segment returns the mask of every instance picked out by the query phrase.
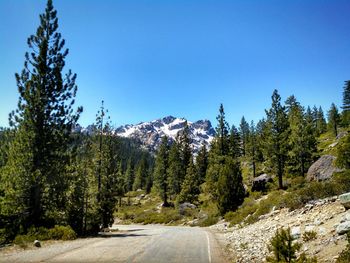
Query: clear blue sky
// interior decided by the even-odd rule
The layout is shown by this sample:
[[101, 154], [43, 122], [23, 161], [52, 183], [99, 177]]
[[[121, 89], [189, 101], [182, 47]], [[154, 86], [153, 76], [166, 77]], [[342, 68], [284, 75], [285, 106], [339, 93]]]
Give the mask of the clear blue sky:
[[[218, 112], [219, 104], [223, 102], [229, 124], [237, 124], [243, 115], [249, 120], [257, 120], [264, 116], [264, 109], [269, 107], [273, 89], [278, 89], [284, 101], [288, 95], [294, 94], [303, 105], [321, 105], [326, 112], [332, 102], [341, 105], [343, 85], [344, 81], [350, 79], [350, 1], [324, 0], [278, 0], [274, 1], [248, 0], [235, 1], [179, 0], [175, 1], [165, 0], [122, 1], [110, 0], [54, 0], [54, 5], [58, 11], [60, 30], [70, 51], [66, 66], [78, 75], [77, 82], [78, 86], [77, 105], [84, 105], [84, 111], [79, 122], [85, 126], [93, 122], [102, 98], [115, 125], [147, 121], [169, 115], [187, 118], [192, 121], [207, 118], [216, 124], [215, 117]], [[22, 71], [24, 54], [28, 49], [26, 42], [27, 37], [35, 32], [39, 22], [39, 14], [43, 12], [46, 4], [45, 0], [0, 0], [0, 126], [8, 126], [8, 113], [17, 106], [18, 94], [13, 73]]]

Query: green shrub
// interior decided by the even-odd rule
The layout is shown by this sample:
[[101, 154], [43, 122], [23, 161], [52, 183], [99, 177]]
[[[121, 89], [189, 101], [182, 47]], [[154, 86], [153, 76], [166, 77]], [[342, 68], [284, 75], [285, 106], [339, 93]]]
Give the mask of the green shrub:
[[73, 229], [69, 226], [60, 226], [56, 225], [56, 226], [48, 231], [48, 236], [50, 239], [59, 240], [73, 240], [77, 238], [77, 236]]
[[295, 241], [290, 232], [290, 228], [286, 229], [278, 229], [274, 237], [270, 241], [270, 243], [268, 247], [269, 251], [273, 253], [273, 256], [266, 257], [266, 262], [277, 262], [300, 263], [317, 263], [317, 259], [315, 257], [311, 258], [307, 258], [307, 257], [304, 253], [297, 257], [297, 253], [301, 248], [301, 244]]
[[27, 235], [17, 235], [14, 240], [13, 243], [19, 246], [24, 249], [28, 247], [28, 243], [31, 242], [33, 242], [35, 239], [33, 241], [31, 240], [30, 239]]
[[302, 238], [304, 242], [309, 242], [307, 241], [315, 240], [317, 237], [317, 232], [313, 231], [307, 231], [303, 234]]
[[200, 221], [198, 225], [201, 227], [206, 227], [216, 224], [218, 221], [219, 217], [214, 215], [209, 215], [208, 217]]
[[346, 247], [340, 254], [336, 262], [339, 263], [346, 263], [350, 262], [350, 232], [348, 232], [347, 235], [347, 239], [348, 243]]
[[37, 228], [33, 227], [30, 228], [25, 235], [17, 235], [14, 240], [13, 243], [22, 247], [23, 248], [27, 248], [28, 244], [34, 242], [34, 240], [38, 240], [43, 241], [52, 239], [57, 240], [72, 240], [77, 238], [77, 236], [73, 229], [69, 226], [59, 226], [57, 225], [53, 228], [49, 229], [42, 227]]

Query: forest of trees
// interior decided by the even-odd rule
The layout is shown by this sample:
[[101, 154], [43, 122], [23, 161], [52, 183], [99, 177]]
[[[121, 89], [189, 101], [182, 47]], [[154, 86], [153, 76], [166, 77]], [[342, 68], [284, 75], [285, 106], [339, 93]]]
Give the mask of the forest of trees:
[[[321, 107], [303, 107], [292, 94], [283, 102], [277, 90], [273, 91], [270, 108], [265, 111], [266, 116], [255, 124], [242, 117], [240, 124], [230, 126], [226, 120], [224, 106], [220, 105], [217, 117], [216, 134], [210, 146], [203, 145], [198, 154], [194, 155], [187, 123], [173, 142], [164, 136], [155, 156], [144, 150], [133, 140], [114, 136], [108, 113], [103, 102], [97, 112], [93, 132], [79, 132], [74, 129], [84, 108], [74, 106], [77, 93], [76, 76], [71, 70], [64, 72], [68, 50], [58, 30], [57, 13], [53, 6], [52, 1], [48, 0], [46, 10], [40, 17], [40, 25], [35, 34], [28, 38], [29, 51], [25, 55], [24, 68], [16, 77], [19, 96], [18, 106], [9, 116], [9, 128], [0, 129], [0, 243], [11, 241], [17, 234], [25, 233], [32, 227], [52, 227], [56, 225], [70, 225], [79, 236], [94, 233], [113, 224], [115, 210], [122, 204], [121, 200], [128, 192], [140, 189], [158, 194], [163, 202], [163, 207], [188, 202], [201, 206], [200, 194], [205, 194], [216, 205], [221, 215], [236, 210], [242, 203], [249, 189], [243, 184], [242, 167], [249, 165], [252, 178], [264, 173], [275, 175], [280, 189], [285, 188], [285, 177], [304, 177], [310, 165], [318, 158], [317, 138], [326, 131], [337, 137], [340, 127], [348, 127], [350, 123], [350, 81], [345, 81], [342, 112], [333, 103], [327, 113], [327, 120]], [[340, 160], [345, 167], [349, 167], [349, 160]]]

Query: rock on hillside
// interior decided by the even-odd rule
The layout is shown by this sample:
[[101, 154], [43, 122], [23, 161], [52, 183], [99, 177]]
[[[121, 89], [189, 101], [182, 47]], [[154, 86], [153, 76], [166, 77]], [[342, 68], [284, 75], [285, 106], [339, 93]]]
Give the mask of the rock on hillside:
[[[267, 215], [263, 216], [258, 222], [244, 227], [238, 226], [227, 228], [227, 223], [223, 222], [210, 227], [217, 235], [218, 239], [227, 247], [234, 262], [240, 263], [265, 262], [266, 255], [269, 255], [268, 246], [270, 239], [274, 236], [277, 229], [291, 227], [291, 233], [303, 244], [301, 252], [305, 252], [309, 256], [316, 256], [319, 262], [334, 262], [341, 251], [345, 248], [347, 243], [345, 235], [341, 235], [340, 231], [344, 228], [346, 224], [350, 227], [350, 211], [346, 212], [344, 208], [336, 197], [310, 202], [300, 209], [292, 211], [286, 209], [276, 210]], [[316, 240], [304, 241], [302, 237], [305, 232], [310, 232], [313, 231], [317, 233]]]
[[341, 171], [341, 170], [337, 168], [333, 165], [333, 161], [337, 158], [331, 155], [323, 155], [323, 156], [319, 158], [316, 162], [311, 165], [309, 169], [306, 177], [307, 181], [321, 181], [329, 179], [332, 177], [333, 173]]
[[[161, 142], [161, 138], [164, 136], [168, 136], [171, 140], [175, 140], [176, 136], [184, 127], [186, 119], [182, 118], [176, 118], [172, 116], [161, 118], [150, 122], [144, 122], [134, 125], [126, 125], [120, 127], [115, 130], [115, 134], [119, 136], [133, 138], [140, 141], [144, 147], [153, 152], [157, 149]], [[187, 121], [189, 128], [190, 132], [190, 136], [192, 140], [192, 146], [195, 153], [199, 150], [202, 144], [209, 146], [215, 134], [215, 131], [212, 126], [209, 120], [200, 120], [196, 122], [191, 122]]]

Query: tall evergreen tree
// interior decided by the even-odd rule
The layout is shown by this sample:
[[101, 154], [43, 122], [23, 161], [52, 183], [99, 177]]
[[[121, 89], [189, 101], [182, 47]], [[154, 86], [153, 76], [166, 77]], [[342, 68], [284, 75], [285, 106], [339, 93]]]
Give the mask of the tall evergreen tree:
[[184, 179], [184, 174], [183, 165], [181, 157], [180, 146], [177, 142], [175, 142], [170, 146], [169, 157], [168, 167], [167, 174], [168, 172], [169, 191], [170, 195], [174, 196], [179, 194], [181, 190], [181, 186]]
[[328, 112], [328, 124], [330, 129], [336, 137], [338, 134], [338, 129], [340, 122], [340, 116], [337, 108], [335, 104], [333, 102], [330, 109]]
[[130, 157], [127, 163], [127, 168], [125, 172], [125, 191], [127, 192], [132, 191], [135, 178], [134, 171], [133, 163], [131, 158]]
[[297, 102], [290, 109], [288, 116], [290, 131], [289, 141], [288, 164], [289, 164], [288, 168], [291, 173], [297, 175], [304, 176], [307, 170], [312, 162], [312, 158], [317, 149], [316, 147], [315, 128], [314, 114], [309, 107], [306, 113], [304, 115], [304, 110], [302, 106]]
[[[187, 122], [186, 120], [184, 127], [180, 132], [179, 137], [179, 141], [180, 157], [182, 161], [182, 168], [185, 172], [189, 164], [190, 160], [192, 156], [192, 152], [191, 143], [192, 141], [190, 137], [190, 130]], [[183, 179], [185, 177], [180, 178], [180, 183], [182, 184]]]
[[317, 111], [316, 127], [316, 131], [317, 135], [319, 135], [327, 131], [327, 125], [322, 108], [321, 106], [320, 106]]
[[288, 121], [285, 109], [285, 107], [281, 105], [281, 98], [277, 90], [274, 90], [272, 97], [272, 104], [270, 109], [266, 110], [267, 120], [267, 130], [268, 134], [266, 138], [266, 143], [267, 151], [270, 153], [266, 156], [272, 169], [274, 170], [278, 178], [279, 189], [283, 189], [283, 177], [285, 170], [285, 163], [287, 158], [288, 126]]
[[161, 145], [160, 145], [157, 153], [154, 171], [154, 181], [161, 197], [163, 201], [163, 206], [167, 206], [169, 205], [168, 200], [169, 191], [168, 178], [168, 162], [169, 152], [168, 139], [165, 135], [162, 139]]
[[[230, 154], [233, 158], [237, 158], [240, 156], [241, 156], [242, 149], [241, 144], [241, 136], [236, 127], [234, 126], [236, 125], [232, 125], [232, 126], [229, 137], [229, 150]], [[246, 138], [244, 144], [245, 142], [245, 146], [247, 149], [248, 138]], [[245, 135], [249, 133], [245, 131]]]
[[9, 151], [9, 158], [6, 173], [6, 180], [9, 186], [6, 190], [5, 197], [9, 201], [2, 205], [16, 208], [12, 212], [20, 217], [25, 228], [31, 225], [39, 226], [43, 224], [56, 221], [61, 219], [66, 206], [67, 170], [69, 159], [69, 145], [71, 141], [71, 132], [74, 125], [77, 121], [82, 108], [78, 108], [75, 113], [73, 108], [77, 89], [75, 82], [77, 76], [69, 70], [64, 76], [62, 73], [69, 50], [64, 48], [65, 42], [58, 31], [58, 24], [57, 13], [53, 6], [52, 1], [48, 0], [45, 11], [40, 17], [40, 24], [35, 35], [30, 36], [27, 41], [30, 51], [25, 54], [24, 68], [20, 74], [16, 74], [16, 78], [18, 89], [20, 95], [17, 109], [10, 114], [10, 125], [16, 128], [16, 138]]
[[204, 183], [208, 166], [208, 153], [207, 148], [205, 144], [203, 144], [199, 151], [197, 156], [196, 159], [196, 168], [198, 175], [199, 184], [200, 184]]
[[245, 191], [242, 178], [239, 162], [235, 160], [230, 157], [225, 157], [225, 163], [220, 166], [218, 182], [218, 207], [221, 215], [223, 215], [229, 211], [234, 211], [238, 209], [238, 208], [243, 202], [245, 194]]
[[77, 234], [82, 235], [89, 233], [96, 233], [99, 229], [99, 222], [97, 198], [97, 179], [95, 175], [95, 169], [93, 161], [94, 159], [95, 149], [93, 140], [91, 136], [86, 136], [82, 134], [76, 134], [74, 137], [75, 145], [74, 149], [75, 153], [72, 154], [71, 167], [71, 174], [69, 182], [68, 201], [67, 205], [68, 219], [68, 223], [74, 230]]
[[219, 155], [227, 155], [229, 151], [229, 134], [228, 123], [226, 122], [224, 109], [223, 104], [221, 104], [219, 110], [219, 114], [217, 117], [218, 124], [216, 128], [215, 146], [215, 149]]
[[346, 81], [343, 89], [343, 99], [342, 110], [343, 108], [342, 117], [342, 121], [344, 126], [348, 126], [350, 123], [350, 80]]
[[198, 202], [198, 196], [200, 192], [199, 185], [200, 185], [197, 171], [196, 170], [193, 162], [193, 158], [190, 158], [190, 162], [188, 167], [186, 171], [186, 175], [183, 183], [181, 189], [181, 191], [178, 198], [178, 202], [181, 203], [187, 202], [194, 203]]
[[148, 176], [148, 164], [147, 159], [145, 154], [143, 154], [140, 161], [139, 162], [136, 169], [135, 178], [133, 185], [133, 189], [134, 191], [140, 189], [145, 189], [146, 181], [146, 180]]
[[246, 154], [249, 158], [253, 168], [253, 177], [256, 177], [256, 173], [257, 155], [257, 137], [256, 132], [255, 125], [253, 121], [251, 121], [250, 129], [249, 134], [249, 138], [247, 144], [247, 154]]
[[239, 128], [242, 145], [242, 153], [244, 156], [246, 155], [247, 145], [249, 138], [249, 125], [243, 116], [240, 123], [240, 130]]
[[225, 158], [229, 153], [230, 147], [228, 129], [228, 124], [225, 119], [225, 114], [224, 109], [221, 103], [219, 110], [219, 114], [217, 118], [218, 123], [216, 129], [216, 134], [211, 144], [211, 149], [209, 153], [209, 162], [206, 177], [206, 190], [211, 196], [215, 201], [218, 196], [217, 185], [219, 176], [219, 172], [220, 168], [225, 162]]

